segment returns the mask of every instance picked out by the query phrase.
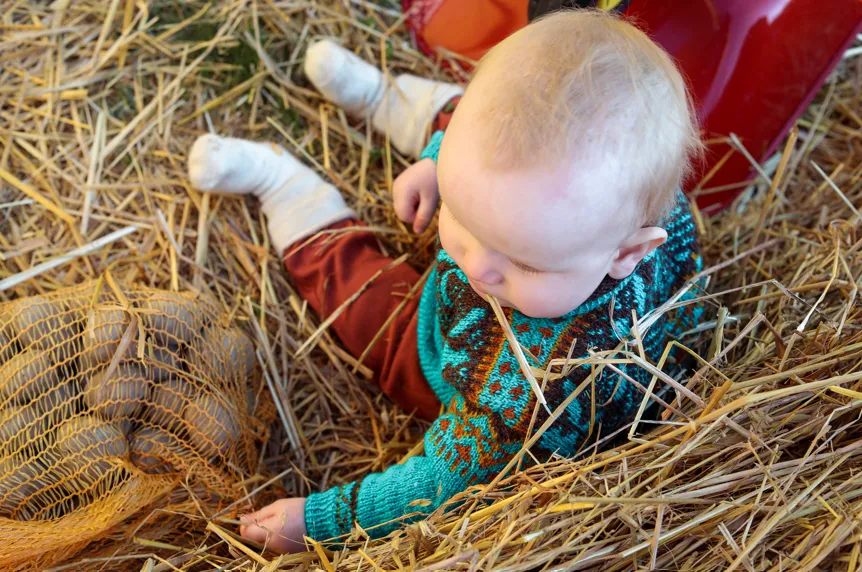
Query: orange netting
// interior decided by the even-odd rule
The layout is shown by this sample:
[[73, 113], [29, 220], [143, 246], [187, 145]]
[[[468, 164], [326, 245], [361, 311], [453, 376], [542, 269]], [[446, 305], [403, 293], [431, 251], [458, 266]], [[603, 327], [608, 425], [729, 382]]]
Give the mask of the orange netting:
[[268, 424], [274, 417], [274, 408], [266, 393], [252, 342], [215, 304], [194, 294], [116, 285], [111, 281], [100, 280], [50, 294], [0, 304], [0, 569], [24, 563], [44, 565], [70, 555], [146, 509], [174, 507], [190, 500], [183, 492], [195, 489], [195, 501], [216, 506], [242, 497], [246, 493], [237, 484], [255, 473], [259, 446], [266, 441]]

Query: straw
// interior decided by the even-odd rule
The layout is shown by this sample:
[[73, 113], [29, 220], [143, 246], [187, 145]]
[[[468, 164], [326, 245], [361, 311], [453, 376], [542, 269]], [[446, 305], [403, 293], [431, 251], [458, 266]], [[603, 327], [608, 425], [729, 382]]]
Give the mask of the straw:
[[[466, 491], [426, 519], [374, 541], [357, 528], [346, 547], [313, 545], [308, 554], [279, 557], [237, 537], [236, 511], [346, 483], [420, 453], [425, 424], [399, 409], [368, 383], [369, 369], [340, 348], [328, 328], [344, 306], [320, 322], [301, 301], [273, 251], [256, 201], [240, 197], [208, 197], [188, 187], [185, 156], [196, 135], [208, 132], [278, 142], [332, 180], [391, 257], [411, 264], [422, 274], [434, 260], [434, 230], [416, 237], [395, 219], [389, 185], [409, 162], [363, 122], [332, 109], [307, 82], [300, 69], [305, 49], [318, 37], [332, 37], [393, 76], [403, 72], [451, 80], [441, 61], [461, 75], [464, 61], [444, 52], [433, 62], [414, 48], [396, 0], [251, 0], [247, 2], [156, 2], [94, 0], [87, 2], [11, 2], [4, 6], [0, 73], [0, 297], [4, 300], [57, 290], [106, 273], [117, 282], [204, 293], [252, 334], [279, 412], [270, 441], [235, 505], [191, 494], [183, 505], [158, 505], [56, 561], [32, 565], [70, 570], [602, 570], [856, 570], [862, 553], [857, 517], [862, 511], [862, 373], [862, 315], [857, 305], [862, 252], [858, 210], [862, 201], [859, 46], [852, 48], [822, 94], [797, 124], [798, 139], [787, 144], [776, 171], [757, 166], [759, 194], [714, 218], [698, 218], [708, 281], [686, 286], [708, 307], [703, 325], [673, 341], [679, 359], [690, 355], [693, 369], [677, 380], [669, 359], [663, 366], [634, 350], [607, 355], [556, 357], [558, 366], [644, 367], [654, 378], [662, 415], [645, 414], [596, 446], [587, 443], [578, 456], [527, 462], [539, 453], [525, 448], [493, 483]], [[661, 315], [679, 311], [677, 295], [636, 322], [642, 337]], [[720, 161], [740, 152], [754, 165], [767, 160], [731, 137], [732, 148]], [[523, 373], [541, 396], [537, 371], [523, 354]], [[553, 417], [526, 440], [528, 446], [553, 426]], [[714, 171], [698, 186], [702, 194], [719, 191], [706, 186]], [[729, 133], [709, 143], [727, 144]]]

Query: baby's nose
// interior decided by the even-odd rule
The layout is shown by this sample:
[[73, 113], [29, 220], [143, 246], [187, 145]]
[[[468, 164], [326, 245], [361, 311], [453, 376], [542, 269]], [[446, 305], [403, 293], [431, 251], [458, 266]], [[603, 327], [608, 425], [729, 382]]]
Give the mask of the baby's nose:
[[489, 285], [497, 285], [503, 283], [503, 274], [496, 270], [491, 256], [484, 252], [472, 252], [465, 257], [463, 270], [469, 279], [474, 282]]
[[493, 270], [488, 271], [483, 273], [473, 279], [476, 282], [489, 285], [497, 285], [502, 283], [503, 279], [502, 274], [498, 272]]

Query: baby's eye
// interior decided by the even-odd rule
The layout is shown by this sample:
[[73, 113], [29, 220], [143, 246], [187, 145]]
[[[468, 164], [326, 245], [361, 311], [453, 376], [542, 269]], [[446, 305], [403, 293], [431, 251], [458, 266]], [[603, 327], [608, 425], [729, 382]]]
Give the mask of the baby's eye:
[[520, 271], [526, 274], [532, 275], [536, 275], [540, 273], [540, 271], [512, 260], [512, 264]]

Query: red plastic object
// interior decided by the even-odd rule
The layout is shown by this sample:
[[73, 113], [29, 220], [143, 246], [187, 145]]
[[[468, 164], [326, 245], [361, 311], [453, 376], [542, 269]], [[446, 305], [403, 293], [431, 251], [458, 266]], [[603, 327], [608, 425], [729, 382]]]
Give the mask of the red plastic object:
[[[754, 158], [762, 162], [773, 154], [781, 140], [810, 102], [862, 27], [862, 0], [635, 0], [626, 13], [677, 59], [689, 82], [707, 138], [736, 134]], [[747, 180], [753, 173], [750, 162], [735, 152], [704, 186], [710, 188], [720, 188]], [[727, 206], [742, 190], [738, 188], [699, 196], [697, 203], [706, 214]], [[731, 148], [726, 143], [711, 146], [701, 175], [709, 172]]]
[[[762, 162], [772, 154], [786, 133], [810, 102], [862, 27], [862, 0], [633, 0], [625, 14], [645, 30], [677, 60], [690, 85], [707, 139], [737, 135], [755, 159]], [[441, 8], [479, 4], [495, 5], [497, 1], [481, 0], [403, 0], [405, 10], [417, 3], [411, 23], [420, 47], [428, 54], [435, 47], [422, 34], [421, 25], [440, 27], [447, 24], [452, 26], [451, 37], [478, 37], [489, 47], [517, 29], [523, 23], [510, 21], [507, 26], [496, 25], [474, 30], [464, 28]], [[740, 191], [753, 172], [749, 160], [735, 152], [704, 186], [710, 189], [733, 188], [699, 195], [697, 203], [705, 213], [714, 212], [730, 204]], [[710, 145], [708, 156], [694, 182], [714, 168], [731, 149], [726, 143]], [[449, 22], [434, 22], [435, 16]]]

